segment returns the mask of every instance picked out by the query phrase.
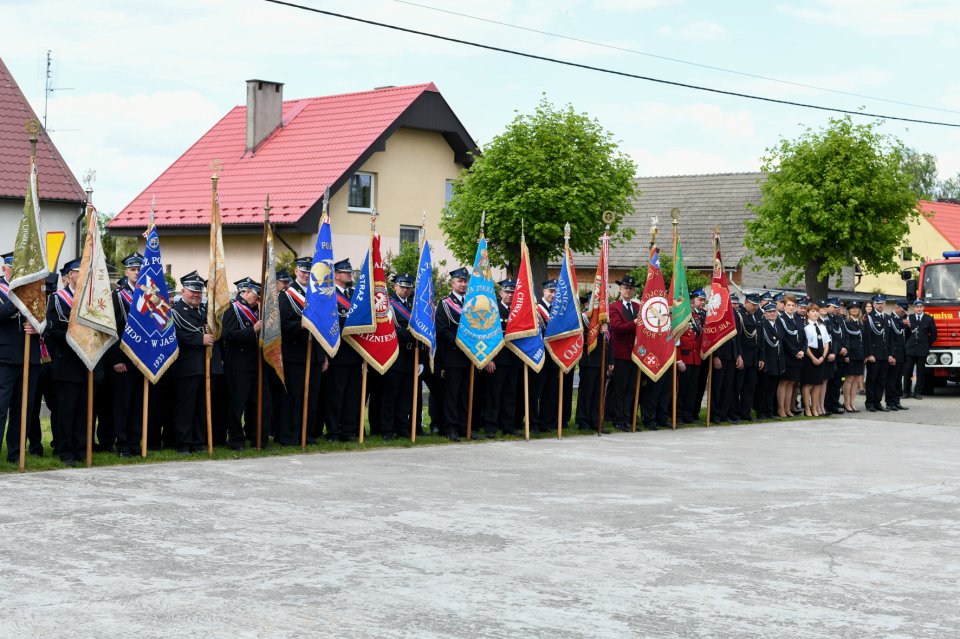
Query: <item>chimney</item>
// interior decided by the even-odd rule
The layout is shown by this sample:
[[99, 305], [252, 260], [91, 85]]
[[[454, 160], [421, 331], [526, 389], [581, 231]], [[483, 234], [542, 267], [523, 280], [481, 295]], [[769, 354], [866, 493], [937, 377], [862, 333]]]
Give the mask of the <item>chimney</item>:
[[283, 96], [282, 91], [283, 83], [273, 82], [253, 79], [247, 81], [246, 142], [246, 152], [252, 155], [258, 145], [262, 142], [281, 125]]

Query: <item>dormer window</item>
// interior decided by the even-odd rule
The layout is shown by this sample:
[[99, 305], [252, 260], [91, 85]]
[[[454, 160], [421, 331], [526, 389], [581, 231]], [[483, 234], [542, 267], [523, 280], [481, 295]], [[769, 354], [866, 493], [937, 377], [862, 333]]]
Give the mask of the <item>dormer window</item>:
[[348, 208], [349, 211], [354, 212], [370, 213], [373, 209], [375, 201], [375, 185], [374, 174], [368, 173], [358, 172], [351, 177], [350, 182]]

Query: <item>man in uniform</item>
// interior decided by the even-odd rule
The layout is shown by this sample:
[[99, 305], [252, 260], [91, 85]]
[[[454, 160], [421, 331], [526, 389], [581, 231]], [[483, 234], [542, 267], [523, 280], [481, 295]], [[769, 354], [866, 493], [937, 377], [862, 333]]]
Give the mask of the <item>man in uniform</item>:
[[763, 319], [759, 309], [760, 295], [755, 293], [745, 294], [743, 305], [735, 311], [735, 319], [741, 348], [742, 366], [735, 371], [735, 397], [739, 399], [737, 404], [731, 412], [742, 421], [752, 421], [752, 412], [758, 376], [758, 356], [759, 344], [761, 337], [758, 328]]
[[[510, 349], [504, 346], [486, 368], [487, 382], [482, 414], [485, 433], [489, 437], [494, 437], [498, 429], [505, 435], [517, 435], [517, 422], [516, 405], [519, 372], [522, 362]], [[505, 332], [515, 289], [515, 280], [506, 279], [499, 282], [500, 299], [498, 303], [501, 330]]]
[[[207, 304], [203, 303], [203, 295], [207, 282], [194, 271], [180, 278], [182, 295], [172, 306], [172, 317], [174, 321], [179, 353], [168, 373], [172, 380], [173, 398], [173, 421], [175, 425], [174, 446], [182, 454], [206, 449], [206, 349], [211, 347], [211, 394], [215, 394], [216, 386], [223, 378], [223, 365], [220, 342], [216, 342], [206, 328]], [[221, 408], [211, 400], [212, 407]]]
[[[142, 428], [143, 375], [122, 350], [119, 341], [107, 352], [107, 374], [112, 390], [112, 405], [117, 454], [122, 457], [139, 456]], [[123, 335], [134, 294], [135, 286], [145, 257], [135, 251], [121, 260], [124, 267], [124, 280], [122, 285], [113, 292], [113, 303], [118, 335]]]
[[897, 300], [893, 312], [888, 318], [889, 344], [888, 367], [886, 373], [884, 394], [886, 409], [891, 410], [909, 410], [901, 404], [903, 371], [905, 364], [905, 352], [906, 330], [903, 320], [906, 316], [906, 311], [908, 307], [906, 300]]
[[[738, 328], [738, 333], [716, 348], [712, 354], [710, 363], [713, 367], [711, 421], [717, 423], [722, 423], [728, 421], [732, 423], [739, 423], [740, 419], [737, 415], [739, 408], [736, 392], [735, 383], [736, 372], [744, 367], [741, 344], [741, 335]], [[735, 311], [735, 321], [740, 313]]]
[[761, 336], [758, 352], [758, 383], [757, 388], [758, 404], [757, 415], [758, 419], [770, 419], [777, 416], [778, 410], [777, 390], [779, 383], [779, 378], [784, 369], [785, 359], [782, 343], [777, 327], [779, 315], [776, 304], [771, 301], [764, 304], [762, 308], [763, 316], [759, 326]]
[[[362, 359], [354, 348], [342, 340], [336, 356], [330, 359], [328, 372], [324, 381], [325, 392], [323, 405], [327, 441], [352, 442], [359, 434], [359, 420]], [[340, 329], [342, 330], [350, 310], [353, 293], [352, 283], [353, 268], [348, 258], [334, 263], [334, 280]]]
[[[278, 294], [286, 290], [293, 282], [293, 278], [286, 269], [280, 269], [276, 271], [275, 276]], [[310, 259], [308, 258], [301, 258], [297, 260], [297, 269], [300, 269], [300, 263], [305, 259]]]
[[882, 405], [889, 354], [889, 343], [890, 337], [889, 320], [884, 311], [885, 299], [884, 295], [877, 295], [872, 298], [874, 310], [863, 318], [863, 329], [864, 347], [866, 356], [866, 377], [865, 384], [866, 398], [865, 405], [867, 410], [871, 412], [885, 411], [889, 410]]
[[[544, 356], [544, 364], [539, 373], [531, 373], [529, 381], [529, 397], [531, 421], [531, 433], [548, 432], [555, 427], [557, 419], [556, 413], [558, 368], [546, 350]], [[552, 278], [541, 283], [542, 294], [537, 304], [537, 315], [540, 328], [541, 336], [545, 333], [556, 292], [557, 281]]]
[[614, 363], [610, 404], [610, 414], [615, 430], [626, 431], [630, 429], [630, 424], [637, 409], [633, 402], [634, 392], [638, 371], [636, 364], [632, 360], [632, 351], [634, 344], [640, 307], [633, 299], [636, 288], [636, 280], [630, 275], [626, 275], [623, 279], [615, 281], [620, 286], [618, 299], [609, 305], [610, 328]]
[[[700, 408], [702, 407], [707, 384], [708, 376], [708, 367], [709, 361], [703, 361], [701, 357], [701, 365], [699, 366], [696, 390], [695, 402], [695, 415], [699, 415]], [[700, 347], [702, 347], [702, 330], [706, 322], [706, 296], [703, 290], [700, 289], [693, 292], [691, 296], [691, 307], [692, 313], [698, 317], [701, 330], [701, 336]], [[700, 350], [698, 350], [698, 358], [700, 355]]]
[[[924, 313], [924, 301], [919, 298], [913, 302], [914, 312], [905, 318], [904, 323], [909, 332], [905, 347], [906, 356], [904, 374], [903, 396], [918, 399], [922, 398], [921, 390], [924, 382], [926, 357], [929, 353], [930, 347], [937, 339], [936, 327], [932, 317]], [[911, 394], [911, 382], [915, 371], [916, 375], [916, 383]]]
[[313, 258], [303, 257], [296, 261], [296, 279], [280, 293], [278, 303], [282, 337], [281, 345], [286, 389], [284, 394], [274, 394], [274, 401], [279, 404], [280, 412], [274, 427], [274, 439], [279, 445], [290, 446], [299, 445], [301, 437], [304, 401], [304, 390], [306, 379], [307, 346], [310, 342], [310, 364], [311, 368], [307, 401], [308, 412], [306, 442], [315, 445], [321, 434], [322, 425], [319, 413], [319, 397], [322, 373], [327, 367], [326, 355], [319, 343], [302, 324], [303, 310], [306, 303], [306, 295]]
[[438, 303], [435, 313], [436, 331], [438, 345], [436, 363], [440, 370], [443, 381], [443, 399], [445, 435], [454, 442], [466, 433], [466, 423], [469, 377], [468, 367], [473, 365], [467, 357], [456, 344], [456, 337], [469, 278], [469, 271], [462, 267], [450, 272], [452, 290], [450, 294]]
[[677, 353], [678, 367], [677, 400], [678, 420], [683, 424], [689, 424], [698, 421], [700, 409], [697, 393], [702, 359], [700, 354], [702, 343], [702, 326], [699, 313], [693, 312], [685, 332], [680, 335]]
[[[590, 318], [588, 312], [582, 312], [584, 329], [583, 336], [583, 353], [579, 361], [579, 382], [576, 421], [577, 427], [581, 430], [599, 432], [600, 395], [605, 391], [605, 382], [607, 374], [607, 366], [611, 359], [608, 323], [600, 323], [596, 346], [592, 352], [588, 352], [587, 344]], [[581, 308], [586, 309], [590, 302], [593, 292], [587, 292], [581, 299]], [[603, 343], [607, 344], [606, 360], [603, 359]], [[612, 372], [612, 363], [609, 368]]]
[[840, 400], [840, 395], [842, 384], [842, 373], [841, 364], [847, 352], [845, 341], [845, 332], [843, 328], [843, 319], [839, 312], [841, 307], [839, 298], [829, 298], [822, 307], [825, 311], [823, 321], [829, 332], [831, 339], [830, 351], [834, 356], [834, 360], [827, 363], [830, 371], [827, 382], [824, 404], [826, 411], [830, 414], [841, 414], [845, 412]]
[[[7, 461], [18, 463], [20, 450], [20, 427], [23, 375], [24, 336], [30, 335], [30, 357], [27, 407], [32, 406], [40, 369], [40, 342], [32, 325], [26, 321], [9, 297], [9, 282], [12, 272], [13, 253], [2, 255], [2, 275], [0, 279], [0, 441], [2, 441], [3, 427], [6, 423]], [[39, 429], [32, 433], [28, 423], [28, 451], [34, 455], [42, 455], [43, 451]]]
[[383, 376], [383, 384], [380, 402], [380, 423], [384, 440], [392, 440], [398, 437], [409, 437], [411, 430], [413, 380], [416, 373], [413, 368], [414, 349], [418, 348], [418, 343], [409, 331], [409, 322], [412, 314], [414, 277], [406, 273], [397, 275], [394, 279], [394, 292], [389, 299], [398, 341], [398, 357]]
[[259, 361], [262, 356], [259, 347], [259, 335], [261, 324], [259, 313], [261, 284], [247, 277], [233, 283], [237, 288], [237, 296], [224, 312], [222, 317], [224, 350], [224, 359], [229, 401], [228, 428], [228, 444], [232, 450], [243, 450], [245, 439], [257, 447], [257, 419], [261, 418], [261, 435], [260, 448], [268, 446], [267, 435], [269, 431], [270, 395], [266, 386], [262, 390], [262, 414], [257, 415], [257, 374]]

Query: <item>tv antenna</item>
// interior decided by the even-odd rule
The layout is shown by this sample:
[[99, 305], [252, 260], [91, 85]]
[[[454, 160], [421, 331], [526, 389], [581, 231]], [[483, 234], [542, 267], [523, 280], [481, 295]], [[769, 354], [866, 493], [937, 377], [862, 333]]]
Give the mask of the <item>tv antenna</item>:
[[48, 49], [46, 53], [45, 89], [44, 100], [43, 129], [48, 132], [47, 122], [48, 116], [48, 101], [50, 96], [54, 91], [73, 90], [73, 87], [57, 87], [53, 86], [52, 50]]

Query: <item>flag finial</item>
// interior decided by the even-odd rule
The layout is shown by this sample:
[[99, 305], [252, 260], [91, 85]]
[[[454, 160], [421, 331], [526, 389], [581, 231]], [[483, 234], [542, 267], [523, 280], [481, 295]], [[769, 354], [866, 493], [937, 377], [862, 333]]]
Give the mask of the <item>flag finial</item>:
[[480, 232], [481, 238], [484, 234], [485, 228], [485, 224], [486, 212], [484, 209], [482, 212], [480, 226]]
[[571, 227], [569, 222], [566, 222], [564, 228], [564, 236], [565, 244], [568, 244], [571, 234]]
[[521, 219], [521, 242], [525, 242], [524, 218], [522, 216]]
[[676, 229], [678, 225], [680, 220], [680, 209], [676, 207], [671, 209], [671, 215], [672, 223]]
[[269, 192], [266, 196], [266, 200], [264, 208], [265, 220], [269, 222], [269, 214], [272, 209], [270, 205], [270, 197]]
[[323, 216], [329, 216], [330, 187], [327, 185], [324, 191]]
[[209, 167], [213, 172], [212, 176], [211, 176], [215, 184], [219, 177], [218, 173], [219, 174], [222, 170], [222, 163], [219, 158], [215, 158], [210, 162]]
[[379, 214], [375, 206], [371, 211], [371, 234], [376, 234], [376, 220]]
[[651, 237], [650, 241], [652, 247], [655, 243], [658, 230], [658, 216], [651, 216], [651, 226], [650, 233]]
[[155, 209], [155, 202], [156, 198], [155, 193], [152, 197], [151, 201], [150, 222], [150, 227], [154, 227]]

